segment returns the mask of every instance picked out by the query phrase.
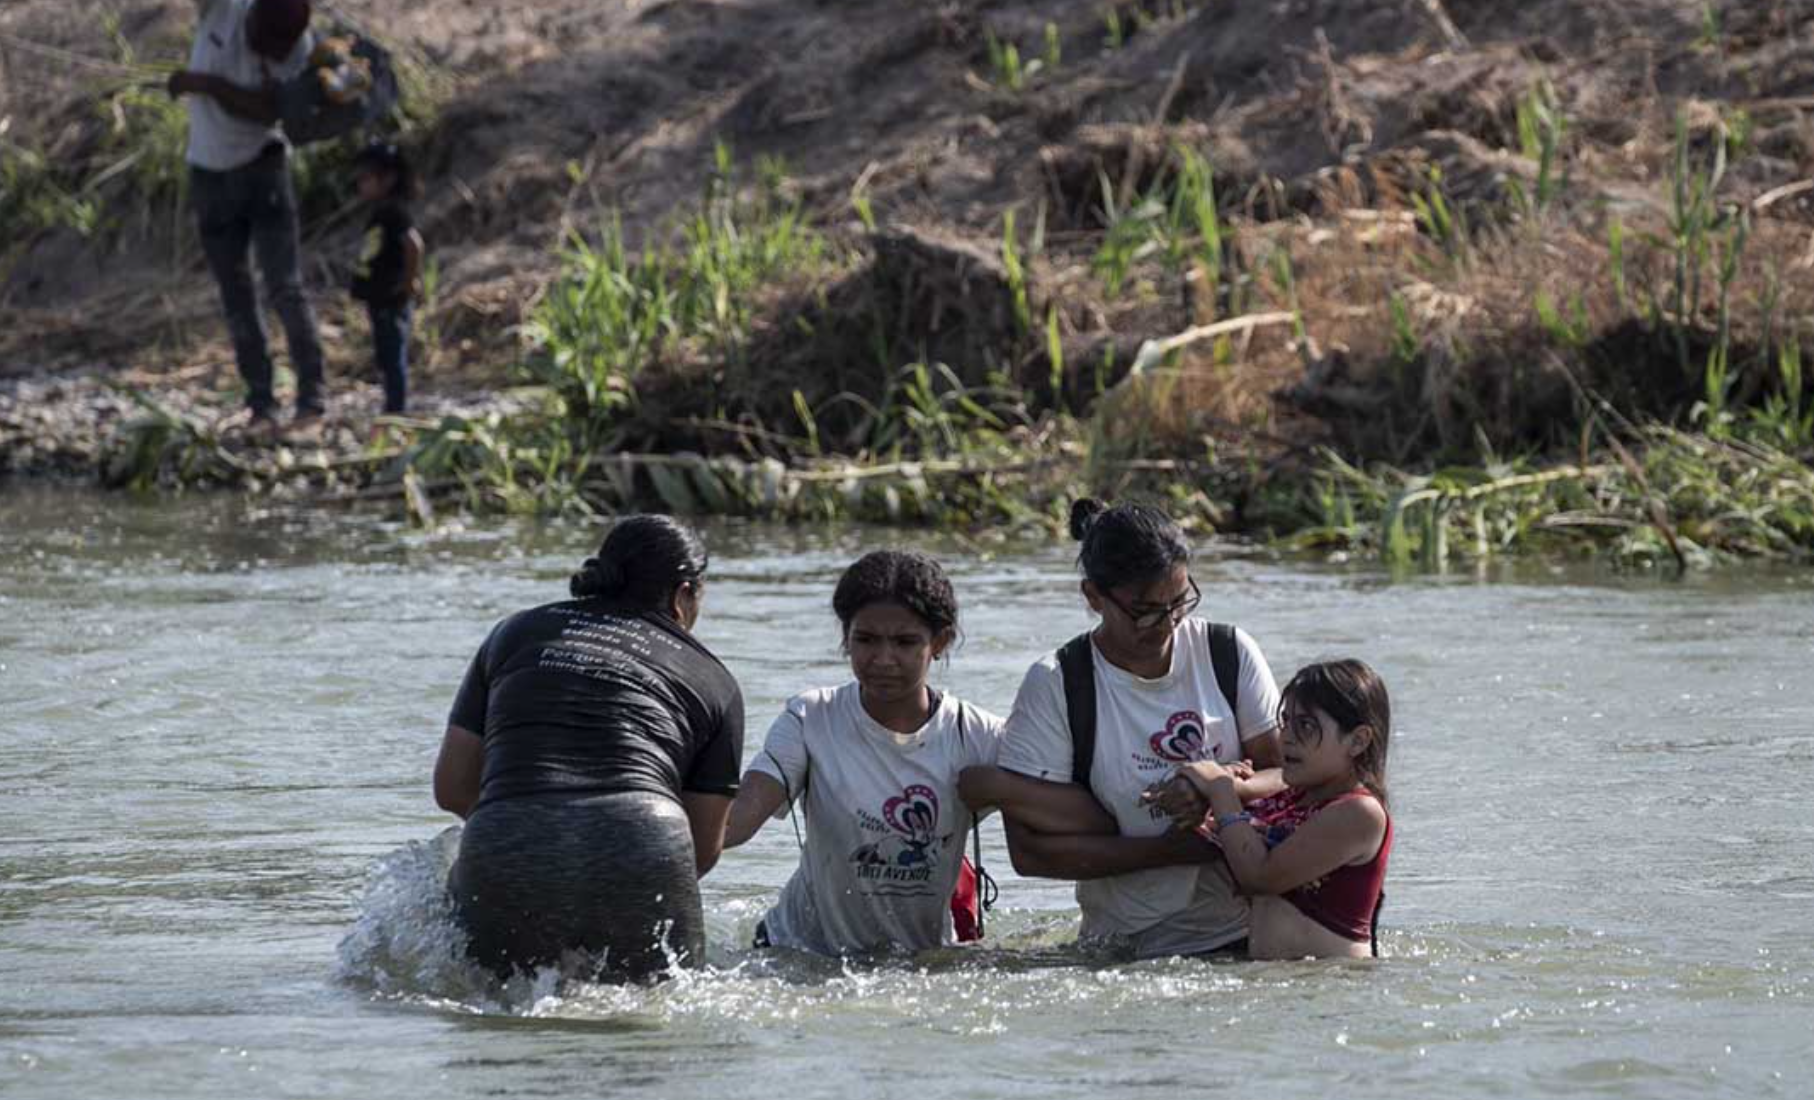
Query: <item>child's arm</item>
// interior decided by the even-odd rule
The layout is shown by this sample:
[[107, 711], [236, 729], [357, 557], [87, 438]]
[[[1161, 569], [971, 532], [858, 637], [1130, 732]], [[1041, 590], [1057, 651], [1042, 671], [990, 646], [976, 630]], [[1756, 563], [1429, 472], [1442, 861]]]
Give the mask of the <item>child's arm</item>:
[[750, 770], [744, 774], [737, 795], [730, 807], [725, 827], [723, 847], [727, 849], [738, 847], [748, 842], [786, 801], [785, 791], [781, 783], [766, 773]]
[[403, 238], [404, 289], [406, 298], [413, 302], [420, 302], [423, 294], [422, 272], [425, 247], [423, 238], [417, 229], [411, 227]]
[[[1170, 778], [1155, 783], [1142, 793], [1142, 801], [1155, 806], [1182, 828], [1194, 828], [1202, 822], [1210, 808], [1208, 800], [1191, 776], [1206, 782], [1208, 774], [1192, 772], [1199, 764], [1189, 764], [1182, 767]], [[1238, 796], [1244, 804], [1279, 793], [1285, 787], [1280, 769], [1276, 767], [1256, 772], [1244, 762], [1223, 767], [1209, 762], [1208, 767], [1227, 774], [1233, 779]]]
[[[1331, 805], [1297, 828], [1286, 841], [1269, 850], [1258, 830], [1245, 820], [1219, 826], [1217, 834], [1228, 863], [1245, 893], [1260, 895], [1281, 894], [1320, 878], [1341, 867], [1371, 859], [1383, 841], [1386, 825], [1385, 810], [1375, 798], [1357, 798]], [[1234, 779], [1223, 772], [1200, 783], [1218, 822], [1243, 814]], [[1203, 771], [1192, 770], [1193, 781], [1197, 781]]]

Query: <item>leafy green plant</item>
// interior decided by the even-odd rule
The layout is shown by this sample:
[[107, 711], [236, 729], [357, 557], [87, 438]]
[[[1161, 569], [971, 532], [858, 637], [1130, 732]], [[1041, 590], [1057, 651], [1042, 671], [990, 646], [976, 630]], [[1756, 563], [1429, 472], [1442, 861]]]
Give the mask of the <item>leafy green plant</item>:
[[1518, 179], [1508, 182], [1515, 205], [1528, 217], [1538, 216], [1548, 209], [1564, 188], [1559, 162], [1561, 149], [1566, 136], [1567, 120], [1552, 85], [1545, 79], [1536, 83], [1518, 103], [1516, 113], [1517, 126], [1521, 155], [1537, 164], [1537, 175], [1529, 192]]
[[1045, 331], [1046, 349], [1049, 373], [1048, 380], [1051, 391], [1052, 408], [1062, 411], [1065, 406], [1065, 366], [1063, 345], [1058, 312], [1056, 305], [1048, 305]]
[[1114, 186], [1105, 175], [1099, 175], [1103, 222], [1108, 227], [1091, 264], [1109, 297], [1119, 295], [1133, 266], [1151, 256], [1159, 255], [1173, 274], [1182, 274], [1194, 261], [1206, 281], [1204, 299], [1213, 305], [1219, 300], [1227, 237], [1217, 207], [1213, 169], [1205, 158], [1185, 145], [1175, 150], [1177, 168], [1123, 210], [1116, 201]]
[[1806, 452], [1814, 448], [1814, 407], [1807, 399], [1800, 339], [1791, 339], [1777, 349], [1778, 389], [1764, 398], [1761, 407], [1751, 410], [1749, 421], [1751, 431], [1776, 445], [1800, 452]]
[[1014, 43], [1001, 40], [991, 31], [985, 31], [985, 39], [994, 84], [1008, 91], [1017, 93], [1023, 90], [1027, 79], [1032, 75], [1033, 66], [1023, 64], [1018, 48]]
[[92, 198], [72, 189], [63, 181], [45, 156], [37, 151], [0, 140], [0, 238], [23, 243], [48, 230], [67, 228], [84, 237], [94, 236], [100, 225], [99, 206]]
[[1012, 300], [1013, 313], [1017, 335], [1023, 339], [1030, 333], [1032, 322], [1032, 313], [1029, 295], [1027, 273], [1021, 257], [1019, 242], [1016, 232], [1014, 211], [1010, 209], [1004, 213], [1001, 249], [1001, 256]]
[[1629, 308], [1629, 296], [1627, 278], [1625, 250], [1625, 228], [1622, 221], [1615, 216], [1608, 219], [1607, 225], [1608, 247], [1608, 265], [1618, 303], [1622, 309]]
[[1111, 298], [1119, 296], [1132, 267], [1159, 247], [1152, 224], [1165, 214], [1165, 204], [1157, 198], [1143, 198], [1127, 210], [1120, 209], [1115, 199], [1114, 186], [1105, 175], [1099, 175], [1103, 213], [1107, 231], [1092, 261], [1092, 270], [1102, 282], [1107, 296]]
[[[1727, 165], [1725, 143], [1716, 143], [1711, 159], [1703, 165], [1694, 160], [1685, 113], [1677, 117], [1670, 193], [1671, 205], [1667, 220], [1665, 246], [1673, 261], [1672, 301], [1667, 323], [1672, 335], [1679, 365], [1685, 375], [1691, 376], [1696, 368], [1690, 357], [1690, 331], [1700, 309], [1703, 272], [1716, 246], [1716, 238], [1723, 234], [1730, 237], [1741, 232], [1719, 208], [1714, 197], [1724, 178]], [[1736, 256], [1729, 246], [1727, 256]]]
[[729, 360], [741, 355], [755, 297], [776, 279], [822, 262], [824, 239], [804, 224], [798, 205], [781, 202], [774, 173], [752, 199], [739, 197], [728, 151], [721, 148], [715, 159], [716, 172], [699, 207], [680, 225], [676, 247], [657, 240], [633, 256], [627, 248], [621, 222], [614, 218], [601, 232], [597, 245], [575, 235], [564, 254], [562, 274], [551, 284], [526, 328], [537, 353], [531, 359], [532, 374], [560, 394], [575, 422], [596, 434], [634, 401], [636, 375], [665, 354], [692, 342], [701, 342]]
[[873, 234], [877, 231], [877, 222], [870, 199], [867, 193], [863, 191], [853, 191], [850, 198], [850, 202], [853, 210], [866, 231]]
[[1437, 244], [1457, 268], [1466, 269], [1472, 267], [1472, 249], [1469, 232], [1463, 214], [1449, 202], [1440, 165], [1431, 165], [1423, 192], [1411, 195], [1415, 221], [1426, 236]]
[[1402, 369], [1413, 364], [1421, 353], [1421, 342], [1406, 301], [1402, 296], [1395, 292], [1390, 295], [1388, 303], [1392, 326], [1391, 354], [1394, 366]]
[[1102, 19], [1104, 30], [1103, 44], [1106, 50], [1114, 51], [1122, 48], [1126, 40], [1126, 35], [1119, 10], [1113, 6], [1103, 10]]
[[1535, 293], [1534, 308], [1541, 326], [1552, 341], [1560, 346], [1571, 349], [1578, 349], [1586, 346], [1592, 338], [1593, 328], [1581, 295], [1577, 292], [1570, 300], [1570, 311], [1565, 314], [1557, 305], [1546, 290], [1540, 289]]

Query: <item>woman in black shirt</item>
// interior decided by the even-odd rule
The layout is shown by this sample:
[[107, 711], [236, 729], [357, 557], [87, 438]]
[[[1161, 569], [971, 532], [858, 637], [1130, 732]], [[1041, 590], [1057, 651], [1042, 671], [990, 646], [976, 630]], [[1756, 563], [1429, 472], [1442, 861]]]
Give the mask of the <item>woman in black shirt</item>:
[[633, 516], [620, 520], [571, 581], [572, 600], [518, 612], [496, 626], [470, 666], [453, 708], [434, 775], [437, 804], [467, 820], [449, 886], [473, 956], [498, 971], [564, 962], [576, 951], [595, 972], [641, 979], [670, 965], [700, 965], [705, 950], [698, 882], [721, 854], [727, 811], [738, 789], [744, 718], [741, 691], [731, 674], [689, 633], [699, 614], [706, 554], [697, 534], [666, 516]]

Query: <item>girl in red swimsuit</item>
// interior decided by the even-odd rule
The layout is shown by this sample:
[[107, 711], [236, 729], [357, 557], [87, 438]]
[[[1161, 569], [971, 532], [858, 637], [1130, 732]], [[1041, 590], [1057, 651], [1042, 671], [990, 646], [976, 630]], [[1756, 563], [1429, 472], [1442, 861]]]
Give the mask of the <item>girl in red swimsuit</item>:
[[1249, 952], [1256, 958], [1361, 957], [1376, 953], [1375, 922], [1392, 841], [1385, 777], [1390, 724], [1389, 700], [1382, 680], [1362, 661], [1346, 660], [1310, 665], [1299, 672], [1281, 692], [1282, 768], [1253, 775], [1208, 761], [1186, 766], [1173, 780], [1148, 792], [1148, 798], [1183, 823], [1199, 824], [1217, 838], [1241, 888], [1252, 897]]

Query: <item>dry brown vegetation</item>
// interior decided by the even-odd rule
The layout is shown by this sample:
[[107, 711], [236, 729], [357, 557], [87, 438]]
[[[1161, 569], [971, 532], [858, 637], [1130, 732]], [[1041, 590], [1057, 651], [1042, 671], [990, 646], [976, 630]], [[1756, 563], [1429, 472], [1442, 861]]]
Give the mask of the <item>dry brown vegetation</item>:
[[[429, 74], [441, 100], [412, 141], [429, 177], [423, 220], [441, 269], [431, 387], [495, 383], [521, 355], [519, 329], [560, 267], [560, 243], [620, 216], [632, 246], [665, 232], [708, 186], [720, 142], [743, 163], [785, 161], [786, 191], [834, 244], [834, 262], [765, 296], [741, 360], [680, 356], [644, 377], [643, 445], [725, 447], [703, 420], [796, 433], [796, 390], [817, 410], [846, 392], [873, 398], [891, 369], [920, 358], [942, 362], [969, 387], [1007, 379], [1036, 404], [1082, 408], [1127, 371], [1144, 342], [1243, 314], [1295, 313], [1190, 345], [1115, 394], [1124, 416], [1177, 455], [1238, 446], [1286, 463], [1320, 443], [1402, 464], [1495, 451], [1575, 446], [1595, 393], [1630, 415], [1681, 419], [1701, 395], [1709, 350], [1729, 346], [1736, 404], [1773, 387], [1772, 356], [1813, 314], [1814, 4], [1806, 0], [1531, 0], [1161, 0], [850, 4], [742, 0], [347, 3]], [[43, 149], [126, 230], [86, 237], [55, 227], [5, 244], [0, 372], [64, 365], [157, 368], [225, 358], [205, 280], [166, 213], [134, 222], [130, 171], [89, 188], [121, 155], [95, 74], [21, 42], [103, 59], [115, 54], [97, 16], [109, 11], [140, 58], [181, 56], [186, 2], [18, 0], [0, 14], [0, 113], [10, 146]], [[1103, 259], [1132, 210], [1175, 184], [1186, 149], [1213, 167], [1222, 258], [1135, 248], [1117, 278]], [[1682, 143], [1696, 174], [1726, 156], [1711, 210], [1751, 224], [1721, 330], [1716, 268], [1731, 240], [1713, 232], [1694, 299], [1677, 309], [1673, 190]], [[310, 236], [324, 293], [349, 245], [349, 219], [323, 184]], [[1026, 277], [1024, 318], [1003, 258], [1004, 219], [1012, 212]], [[342, 368], [357, 360], [357, 328], [328, 313]], [[1547, 170], [1527, 128], [1537, 107], [1555, 124]], [[1063, 392], [1051, 389], [1054, 348], [1063, 359]]]

